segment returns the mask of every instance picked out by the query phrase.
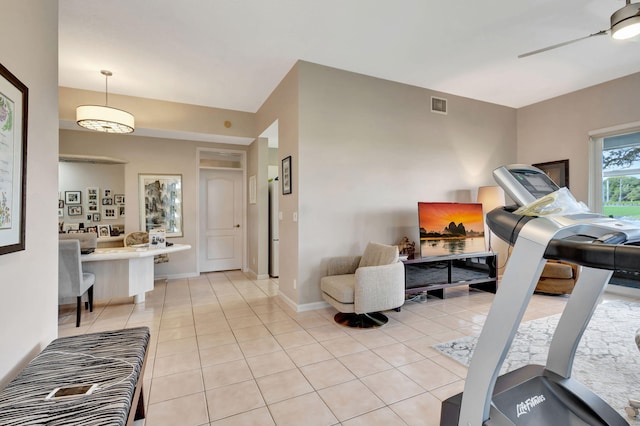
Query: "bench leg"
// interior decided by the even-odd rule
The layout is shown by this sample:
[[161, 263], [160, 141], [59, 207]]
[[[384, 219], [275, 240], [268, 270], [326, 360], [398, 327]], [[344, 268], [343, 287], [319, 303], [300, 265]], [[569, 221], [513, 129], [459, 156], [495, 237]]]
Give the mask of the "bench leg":
[[145, 418], [144, 397], [142, 388], [141, 387], [140, 391], [137, 405], [134, 420], [138, 420], [143, 419]]

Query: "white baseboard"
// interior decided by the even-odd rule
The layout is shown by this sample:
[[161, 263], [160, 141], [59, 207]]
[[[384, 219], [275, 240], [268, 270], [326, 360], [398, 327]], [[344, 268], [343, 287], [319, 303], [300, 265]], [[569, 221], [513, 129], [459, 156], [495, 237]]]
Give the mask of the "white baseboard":
[[190, 272], [188, 273], [176, 274], [162, 275], [154, 276], [154, 280], [158, 280], [165, 279], [165, 280], [174, 279], [188, 278], [197, 277], [201, 275], [196, 272]]
[[332, 306], [324, 301], [319, 302], [315, 302], [301, 305], [296, 304], [296, 303], [281, 292], [279, 292], [278, 295], [288, 306], [296, 312], [303, 312], [325, 308]]

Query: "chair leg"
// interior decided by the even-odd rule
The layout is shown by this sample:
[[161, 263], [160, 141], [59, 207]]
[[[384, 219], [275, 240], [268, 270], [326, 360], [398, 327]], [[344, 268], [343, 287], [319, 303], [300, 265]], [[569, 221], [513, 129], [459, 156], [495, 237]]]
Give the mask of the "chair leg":
[[92, 285], [88, 290], [89, 311], [92, 312], [93, 312], [93, 290], [94, 290]]
[[76, 327], [78, 327], [80, 326], [81, 314], [81, 305], [82, 299], [81, 301], [81, 296], [78, 296], [77, 299], [77, 306], [76, 323]]

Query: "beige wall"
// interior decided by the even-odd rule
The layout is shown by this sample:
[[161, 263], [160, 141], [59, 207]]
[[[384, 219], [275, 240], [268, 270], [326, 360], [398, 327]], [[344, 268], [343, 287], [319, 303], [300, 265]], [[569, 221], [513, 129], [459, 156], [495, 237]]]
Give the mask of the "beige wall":
[[[247, 181], [249, 186], [250, 177], [255, 175], [256, 181], [256, 203], [252, 204], [248, 201], [247, 216], [247, 263], [249, 271], [254, 275], [260, 278], [268, 278], [268, 252], [269, 248], [268, 233], [269, 220], [268, 213], [268, 179], [267, 175], [268, 159], [268, 148], [267, 144], [268, 140], [263, 138], [258, 138], [255, 142], [251, 144], [247, 153]], [[248, 186], [247, 193], [248, 195], [250, 190]]]
[[577, 199], [587, 202], [589, 183], [589, 132], [601, 129], [640, 121], [640, 73], [632, 75], [598, 85], [519, 109], [517, 113], [518, 130], [517, 141], [517, 160], [522, 163], [535, 163], [569, 159], [570, 175], [570, 189]]
[[5, 42], [0, 50], [0, 62], [29, 88], [26, 212], [26, 250], [0, 256], [0, 343], [0, 389], [57, 334], [57, 189], [58, 125], [57, 106], [58, 102], [57, 79], [58, 68], [57, 55], [58, 9], [57, 2], [45, 0], [34, 0], [26, 2], [2, 1], [2, 12], [0, 16], [0, 36]]
[[515, 160], [516, 113], [514, 109], [447, 95], [451, 112], [446, 116], [429, 113], [430, 95], [441, 95], [432, 91], [299, 61], [258, 113], [257, 126], [259, 131], [279, 119], [279, 158], [292, 156], [293, 195], [280, 195], [282, 218], [280, 235], [281, 253], [280, 288], [286, 297], [297, 304], [299, 309], [309, 309], [322, 305], [319, 283], [329, 256], [361, 253], [369, 240], [394, 244], [406, 235], [418, 242], [417, 201], [475, 201], [477, 186], [492, 184], [491, 173], [493, 168]]
[[298, 211], [298, 195], [300, 188], [298, 184], [298, 125], [299, 106], [298, 99], [298, 65], [296, 64], [256, 113], [256, 127], [259, 135], [276, 120], [278, 120], [278, 137], [279, 145], [278, 152], [279, 158], [278, 163], [287, 156], [291, 156], [293, 165], [293, 181], [292, 194], [286, 195], [279, 194], [279, 209], [283, 214], [283, 219], [279, 224], [280, 251], [279, 274], [279, 285], [280, 295], [292, 305], [298, 305], [298, 295], [297, 284], [293, 284], [298, 278], [298, 223], [292, 221], [293, 213]]
[[[227, 136], [255, 137], [255, 119], [252, 113], [163, 101], [113, 94], [109, 94], [109, 106], [127, 111], [134, 115], [137, 128], [188, 132]], [[80, 105], [89, 104], [104, 105], [104, 92], [90, 91], [60, 87], [59, 91], [60, 101], [60, 120], [69, 121], [75, 123], [75, 108]], [[99, 88], [101, 84], [100, 75], [96, 72], [96, 87]], [[232, 124], [228, 128], [223, 124], [228, 121]]]

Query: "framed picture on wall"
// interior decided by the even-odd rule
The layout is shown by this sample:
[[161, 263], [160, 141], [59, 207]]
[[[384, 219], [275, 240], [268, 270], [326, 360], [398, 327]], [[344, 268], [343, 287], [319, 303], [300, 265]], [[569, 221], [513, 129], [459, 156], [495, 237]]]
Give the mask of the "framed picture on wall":
[[113, 206], [107, 206], [102, 208], [102, 219], [105, 220], [110, 220], [117, 219], [118, 217], [117, 207]]
[[68, 215], [71, 216], [77, 216], [82, 215], [82, 206], [78, 206], [72, 205], [73, 206], [68, 206]]
[[25, 250], [26, 221], [25, 217], [26, 191], [26, 170], [28, 99], [28, 88], [14, 75], [0, 63], [0, 255]]
[[92, 215], [93, 222], [97, 222], [101, 221], [101, 214], [99, 213], [93, 213], [93, 217]]
[[291, 155], [282, 160], [282, 191], [283, 195], [292, 194], [292, 174]]
[[65, 191], [65, 204], [70, 205], [77, 205], [81, 204], [81, 191]]
[[140, 228], [148, 232], [154, 229], [165, 229], [167, 237], [179, 237], [183, 236], [182, 217], [182, 175], [178, 174], [139, 174], [139, 194]]
[[115, 194], [114, 197], [114, 203], [117, 205], [121, 205], [125, 204], [125, 198], [124, 194]]
[[533, 166], [538, 168], [547, 174], [552, 181], [556, 183], [560, 187], [565, 187], [569, 188], [569, 159], [565, 160], [561, 160], [549, 162], [533, 164]]

